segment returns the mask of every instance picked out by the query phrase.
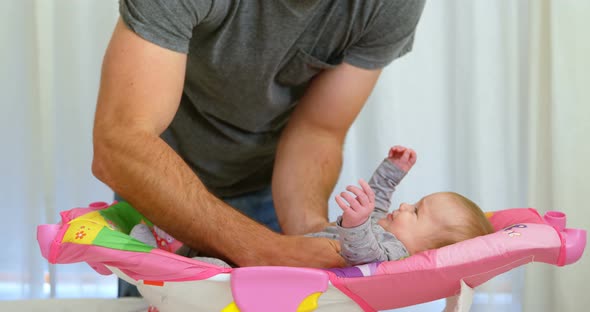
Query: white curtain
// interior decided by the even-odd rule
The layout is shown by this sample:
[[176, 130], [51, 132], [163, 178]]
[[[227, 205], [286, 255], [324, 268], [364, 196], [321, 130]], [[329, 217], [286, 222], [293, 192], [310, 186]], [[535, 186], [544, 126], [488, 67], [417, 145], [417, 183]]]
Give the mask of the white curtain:
[[79, 1], [73, 0], [47, 1], [46, 0], [0, 1], [0, 18], [2, 25], [0, 39], [2, 44], [0, 82], [0, 111], [2, 152], [0, 158], [0, 190], [2, 197], [0, 225], [5, 248], [0, 257], [0, 299], [60, 297], [112, 297], [116, 295], [116, 280], [112, 277], [101, 277], [84, 264], [49, 266], [40, 253], [36, 241], [36, 225], [44, 223], [57, 223], [59, 211], [83, 205], [99, 200], [110, 201], [113, 196], [111, 191], [92, 177], [90, 170], [92, 152], [91, 133], [102, 56], [117, 17], [117, 3], [113, 1]]
[[[428, 193], [444, 190], [457, 191], [476, 201], [485, 211], [513, 207], [536, 207], [541, 211], [557, 209], [567, 213], [572, 227], [588, 228], [590, 217], [583, 205], [582, 193], [590, 191], [588, 166], [582, 161], [589, 159], [589, 46], [586, 31], [590, 28], [588, 4], [583, 1], [564, 1], [556, 5], [549, 1], [511, 1], [432, 0], [427, 2], [412, 52], [386, 69], [367, 105], [351, 129], [346, 143], [344, 168], [335, 191], [362, 178], [367, 178], [392, 145], [400, 144], [415, 148], [419, 161], [394, 195], [394, 208], [402, 201], [414, 201]], [[112, 197], [110, 190], [93, 178], [90, 172], [92, 121], [97, 92], [101, 59], [117, 16], [117, 1], [42, 0], [0, 1], [2, 53], [0, 79], [0, 132], [3, 147], [0, 156], [0, 188], [3, 199], [0, 227], [8, 249], [0, 255], [0, 299], [63, 297], [114, 297], [116, 288], [115, 278], [100, 276], [83, 264], [49, 266], [39, 253], [35, 238], [36, 224], [57, 222], [59, 211], [98, 200], [109, 201]], [[472, 311], [581, 311], [590, 304], [580, 281], [589, 281], [588, 261], [582, 260], [577, 264], [563, 268], [533, 264], [500, 276], [478, 289]], [[402, 309], [398, 311], [440, 311], [445, 303], [439, 301]], [[331, 217], [338, 215], [338, 208], [331, 202]]]
[[[529, 118], [530, 141], [529, 176], [530, 180], [528, 202], [540, 210], [560, 210], [567, 214], [569, 227], [590, 229], [590, 214], [587, 205], [590, 188], [590, 167], [587, 163], [590, 158], [590, 38], [587, 33], [590, 28], [590, 1], [537, 1], [531, 11], [531, 45], [530, 96], [531, 102]], [[587, 311], [590, 306], [590, 297], [587, 292], [590, 279], [590, 260], [587, 254], [576, 264], [561, 268], [537, 264], [527, 267], [524, 292], [525, 311], [551, 312], [556, 311]]]

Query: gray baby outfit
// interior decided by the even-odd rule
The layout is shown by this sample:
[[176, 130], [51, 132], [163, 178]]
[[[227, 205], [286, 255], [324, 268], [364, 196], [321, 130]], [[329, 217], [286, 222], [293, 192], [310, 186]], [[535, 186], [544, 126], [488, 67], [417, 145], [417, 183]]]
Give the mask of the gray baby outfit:
[[335, 226], [329, 226], [321, 232], [310, 234], [307, 236], [320, 237], [324, 237], [332, 239], [338, 239], [341, 244], [341, 254], [346, 261], [348, 265], [355, 265], [379, 261], [386, 261], [397, 260], [409, 256], [407, 249], [393, 234], [386, 231], [376, 222], [385, 217], [391, 204], [390, 200], [395, 188], [400, 182], [406, 173], [389, 161], [386, 158], [376, 170], [370, 180], [369, 185], [375, 193], [375, 208], [369, 219], [361, 225], [351, 228], [345, 228], [341, 226], [342, 219], [341, 215], [338, 219]]
[[382, 68], [411, 49], [417, 24], [423, 8], [424, 0], [128, 0], [120, 0], [120, 15], [127, 26], [144, 39], [165, 48], [187, 54], [186, 77], [179, 109], [171, 124], [162, 137], [189, 165], [213, 194], [219, 197], [235, 196], [262, 189], [270, 184], [277, 142], [290, 114], [305, 91], [311, 79], [324, 69], [332, 68], [343, 62], [366, 69]]

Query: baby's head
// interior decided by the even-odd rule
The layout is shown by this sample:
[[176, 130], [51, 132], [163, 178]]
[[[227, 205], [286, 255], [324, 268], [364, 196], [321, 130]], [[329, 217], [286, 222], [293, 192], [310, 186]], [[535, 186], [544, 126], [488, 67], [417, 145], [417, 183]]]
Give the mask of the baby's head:
[[395, 235], [406, 247], [409, 253], [413, 254], [430, 249], [434, 249], [479, 236], [494, 232], [493, 228], [481, 210], [475, 203], [459, 194], [451, 192], [432, 193], [424, 197], [415, 204], [402, 203], [399, 208], [380, 220], [379, 224], [387, 231]]

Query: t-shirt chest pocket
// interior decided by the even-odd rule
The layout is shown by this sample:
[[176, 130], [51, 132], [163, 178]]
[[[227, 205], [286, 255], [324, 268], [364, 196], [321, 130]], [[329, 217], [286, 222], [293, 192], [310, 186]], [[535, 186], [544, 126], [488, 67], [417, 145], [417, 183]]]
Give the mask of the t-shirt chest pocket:
[[281, 84], [287, 86], [299, 86], [305, 84], [321, 71], [325, 69], [329, 69], [334, 67], [337, 65], [330, 64], [320, 60], [299, 48], [290, 60], [289, 60], [277, 74], [276, 81]]

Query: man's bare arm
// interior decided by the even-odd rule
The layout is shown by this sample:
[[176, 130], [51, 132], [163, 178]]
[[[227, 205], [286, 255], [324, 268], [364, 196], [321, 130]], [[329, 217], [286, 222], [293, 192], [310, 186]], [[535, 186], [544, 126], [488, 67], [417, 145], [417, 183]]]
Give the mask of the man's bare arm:
[[342, 150], [346, 133], [370, 94], [380, 74], [380, 70], [364, 70], [345, 63], [323, 72], [313, 80], [308, 90], [297, 106], [281, 137], [275, 162], [272, 190], [279, 221], [284, 232], [288, 234], [299, 234], [321, 230], [328, 223], [327, 208], [329, 197], [338, 178], [342, 163]]
[[[342, 264], [334, 243], [324, 240], [312, 240], [300, 237], [289, 237], [276, 234], [239, 213], [208, 192], [205, 187], [189, 167], [159, 136], [170, 123], [178, 107], [183, 86], [186, 56], [157, 46], [142, 39], [129, 29], [119, 20], [104, 58], [101, 83], [94, 126], [94, 149], [93, 172], [98, 178], [127, 200], [144, 215], [174, 237], [192, 247], [223, 258], [242, 266], [253, 265], [295, 265], [319, 267], [337, 266]], [[322, 258], [318, 257], [314, 252], [322, 253]]]

